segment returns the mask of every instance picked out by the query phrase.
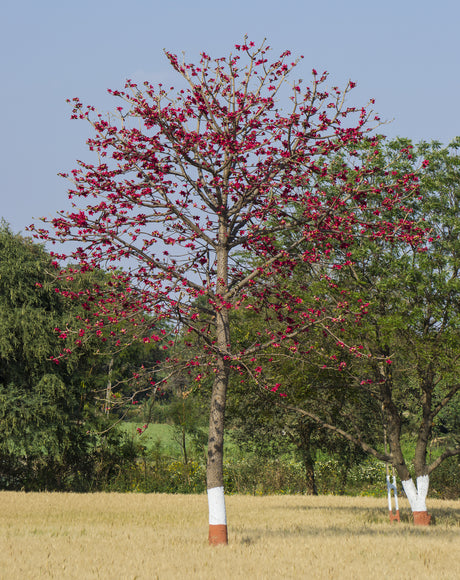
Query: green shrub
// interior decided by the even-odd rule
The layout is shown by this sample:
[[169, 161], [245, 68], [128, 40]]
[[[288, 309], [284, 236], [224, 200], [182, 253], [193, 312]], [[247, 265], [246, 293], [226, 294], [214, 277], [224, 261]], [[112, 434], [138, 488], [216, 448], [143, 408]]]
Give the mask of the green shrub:
[[442, 499], [460, 499], [460, 461], [458, 456], [449, 458], [442, 463], [432, 474], [430, 477], [430, 493], [435, 497]]

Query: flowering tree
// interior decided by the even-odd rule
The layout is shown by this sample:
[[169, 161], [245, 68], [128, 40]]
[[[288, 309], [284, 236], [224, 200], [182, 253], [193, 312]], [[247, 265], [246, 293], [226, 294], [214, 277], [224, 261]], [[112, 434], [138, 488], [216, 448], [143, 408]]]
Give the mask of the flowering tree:
[[[400, 175], [374, 166], [373, 159], [379, 139], [369, 137], [368, 122], [379, 122], [369, 111], [346, 106], [346, 97], [355, 84], [350, 81], [343, 91], [335, 87], [328, 91], [323, 88], [327, 75], [314, 72], [310, 87], [288, 79], [298, 62], [290, 62], [289, 50], [270, 63], [265, 42], [258, 48], [245, 40], [229, 57], [212, 60], [203, 52], [198, 65], [180, 62], [174, 54], [165, 53], [172, 67], [181, 77], [182, 88], [173, 93], [145, 82], [143, 88], [128, 80], [123, 91], [108, 91], [122, 102], [114, 116], [105, 117], [74, 98], [73, 118], [88, 120], [95, 132], [87, 144], [100, 158], [95, 165], [80, 161], [79, 168], [66, 175], [74, 184], [69, 193], [74, 209], [50, 221], [55, 233], [39, 229], [42, 238], [77, 242], [79, 246], [71, 255], [84, 268], [106, 267], [116, 273], [122, 266], [135, 291], [135, 302], [125, 293], [110, 319], [115, 326], [133, 309], [143, 308], [151, 320], [167, 320], [175, 324], [175, 331], [188, 332], [189, 344], [198, 343], [203, 348], [187, 362], [191, 373], [198, 381], [205, 371], [214, 374], [210, 410], [207, 475], [211, 544], [228, 542], [223, 487], [223, 448], [226, 393], [231, 371], [257, 378], [263, 373], [257, 356], [266, 348], [289, 343], [295, 351], [295, 338], [321, 318], [321, 309], [302, 309], [302, 299], [294, 292], [279, 294], [272, 282], [274, 275], [289, 277], [299, 263], [332, 258], [331, 247], [352, 245], [355, 231], [372, 238], [412, 237], [411, 227], [406, 218], [391, 221], [392, 207], [402, 205], [417, 186], [414, 174]], [[254, 296], [266, 314], [265, 330], [244, 346], [231, 340], [232, 311], [254, 306]], [[353, 146], [368, 140], [368, 157], [351, 166], [329, 162], [343, 149], [353, 154]], [[150, 335], [143, 335], [144, 340], [165, 341], [152, 322]], [[292, 234], [290, 244], [278, 243], [287, 232]], [[335, 184], [334, 193], [320, 185], [326, 181]], [[175, 345], [171, 339], [162, 347], [171, 352]], [[290, 103], [286, 113], [279, 107], [282, 101]], [[281, 387], [277, 384], [269, 386], [275, 391]]]

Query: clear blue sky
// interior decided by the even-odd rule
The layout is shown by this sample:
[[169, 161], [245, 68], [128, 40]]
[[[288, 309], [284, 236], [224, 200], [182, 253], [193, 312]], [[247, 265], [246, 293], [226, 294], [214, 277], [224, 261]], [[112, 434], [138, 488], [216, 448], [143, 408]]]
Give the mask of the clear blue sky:
[[390, 136], [407, 136], [417, 141], [436, 139], [446, 143], [460, 132], [458, 110], [460, 102], [460, 54], [459, 39], [460, 3], [456, 0], [385, 0], [277, 0], [162, 0], [80, 0], [74, 3], [63, 0], [3, 0], [0, 29], [1, 67], [1, 215], [10, 223], [14, 231], [22, 231], [39, 217], [67, 207], [66, 182], [55, 174], [74, 168], [76, 159], [88, 158], [84, 144], [89, 131], [85, 122], [69, 121], [70, 108], [64, 100], [75, 96], [106, 111], [117, 105], [106, 93], [107, 88], [121, 88], [126, 78], [174, 84], [174, 78], [163, 54], [163, 47], [180, 54], [183, 50], [192, 61], [202, 50], [214, 57], [227, 55], [246, 33], [256, 44], [266, 37], [276, 53], [288, 48], [296, 55], [305, 55], [298, 74], [306, 80], [312, 68], [329, 71], [331, 84], [343, 85], [350, 78], [359, 83], [350, 104], [363, 105], [373, 96], [376, 110], [386, 119], [395, 120], [382, 131]]

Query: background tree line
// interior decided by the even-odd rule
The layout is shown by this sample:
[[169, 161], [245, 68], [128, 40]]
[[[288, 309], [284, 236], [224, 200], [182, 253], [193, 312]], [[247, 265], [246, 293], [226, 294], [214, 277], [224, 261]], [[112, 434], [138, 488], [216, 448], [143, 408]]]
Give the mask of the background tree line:
[[69, 289], [84, 296], [86, 287], [105, 284], [104, 273], [85, 275], [76, 271], [64, 284], [57, 279], [55, 261], [41, 246], [10, 230], [4, 221], [0, 228], [0, 484], [3, 489], [70, 489], [78, 491], [97, 487], [135, 458], [134, 449], [120, 431], [111, 427], [126, 411], [136, 398], [142, 400], [142, 393], [136, 396], [126, 382], [132, 382], [132, 373], [156, 357], [151, 347], [135, 344], [115, 354], [111, 342], [101, 343], [96, 336], [90, 336], [75, 350], [78, 321], [85, 313], [84, 302], [65, 298]]

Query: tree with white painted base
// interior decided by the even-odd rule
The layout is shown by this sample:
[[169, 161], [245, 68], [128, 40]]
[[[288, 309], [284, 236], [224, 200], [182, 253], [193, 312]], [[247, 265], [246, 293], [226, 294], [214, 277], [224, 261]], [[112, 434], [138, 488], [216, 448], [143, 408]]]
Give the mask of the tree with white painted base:
[[[449, 147], [442, 147], [437, 143], [423, 143], [411, 149], [411, 158], [399, 161], [401, 171], [414, 171], [424, 162], [425, 168], [420, 173], [420, 196], [412, 201], [409, 208], [413, 219], [425, 224], [428, 230], [424, 247], [381, 242], [370, 244], [363, 239], [348, 251], [348, 262], [331, 277], [323, 277], [324, 294], [342, 305], [342, 319], [338, 326], [328, 323], [322, 326], [321, 348], [304, 360], [303, 390], [323, 403], [307, 408], [298, 397], [290, 400], [289, 408], [313, 419], [320, 425], [348, 439], [373, 456], [392, 465], [400, 478], [417, 524], [428, 524], [430, 520], [426, 506], [430, 475], [447, 458], [460, 455], [458, 420], [460, 405], [460, 384], [458, 378], [460, 370], [460, 158], [457, 152], [460, 147], [460, 140], [456, 139]], [[380, 441], [386, 429], [389, 447], [388, 453], [371, 442], [360, 421], [364, 408], [374, 416], [374, 426], [380, 424]], [[402, 146], [412, 146], [408, 141], [389, 142], [382, 162], [389, 163], [398, 156]], [[347, 317], [364, 308], [365, 314], [355, 326], [345, 324]], [[413, 455], [404, 455], [402, 442], [412, 441]], [[332, 408], [336, 408], [340, 423], [333, 420]], [[314, 344], [311, 336], [306, 344]], [[456, 416], [457, 422], [449, 418]]]
[[[309, 312], [297, 307], [302, 299], [295, 290], [281, 296], [271, 282], [277, 276], [288, 279], [301, 263], [328, 260], [330, 240], [345, 247], [352, 244], [357, 226], [375, 239], [397, 237], [414, 240], [409, 220], [403, 229], [391, 220], [391, 211], [413, 195], [417, 185], [412, 175], [389, 174], [387, 169], [376, 168], [373, 160], [380, 141], [369, 133], [368, 122], [380, 123], [367, 109], [349, 107], [346, 100], [355, 83], [350, 82], [343, 91], [324, 87], [328, 75], [314, 72], [310, 86], [289, 77], [298, 62], [291, 62], [289, 50], [270, 63], [265, 42], [258, 48], [246, 41], [226, 58], [212, 59], [203, 52], [198, 65], [182, 62], [172, 53], [166, 54], [181, 83], [175, 94], [146, 82], [142, 88], [128, 80], [124, 90], [110, 92], [121, 101], [115, 115], [105, 117], [74, 99], [73, 118], [88, 120], [96, 134], [88, 140], [89, 148], [99, 155], [96, 165], [79, 161], [79, 168], [64, 176], [74, 182], [69, 194], [73, 208], [51, 221], [55, 233], [40, 229], [42, 238], [77, 242], [79, 248], [70, 255], [84, 268], [110, 268], [116, 274], [122, 266], [137, 293], [134, 301], [127, 292], [117, 304], [107, 303], [115, 333], [123, 329], [123, 320], [133, 311], [145, 310], [149, 321], [166, 320], [177, 333], [187, 333], [189, 346], [201, 346], [200, 355], [190, 348], [190, 382], [199, 381], [204, 373], [212, 373], [207, 470], [211, 543], [227, 543], [225, 506], [223, 491], [223, 450], [225, 405], [230, 373], [258, 376], [261, 372], [259, 354], [279, 343], [291, 343], [321, 318], [321, 309]], [[231, 341], [231, 311], [254, 307], [254, 302], [266, 312], [265, 329], [243, 344]], [[339, 167], [328, 159], [366, 140], [370, 155], [357, 167]], [[161, 343], [174, 360], [174, 341], [155, 330], [153, 321], [150, 335], [143, 331], [142, 339]], [[381, 173], [380, 186], [368, 188], [369, 178]], [[279, 242], [286, 232], [296, 233], [289, 245]], [[327, 181], [337, 188], [331, 194], [321, 185]], [[100, 332], [98, 319], [84, 323]], [[282, 331], [276, 334], [272, 331], [275, 322]], [[384, 220], [377, 214], [384, 203]]]

